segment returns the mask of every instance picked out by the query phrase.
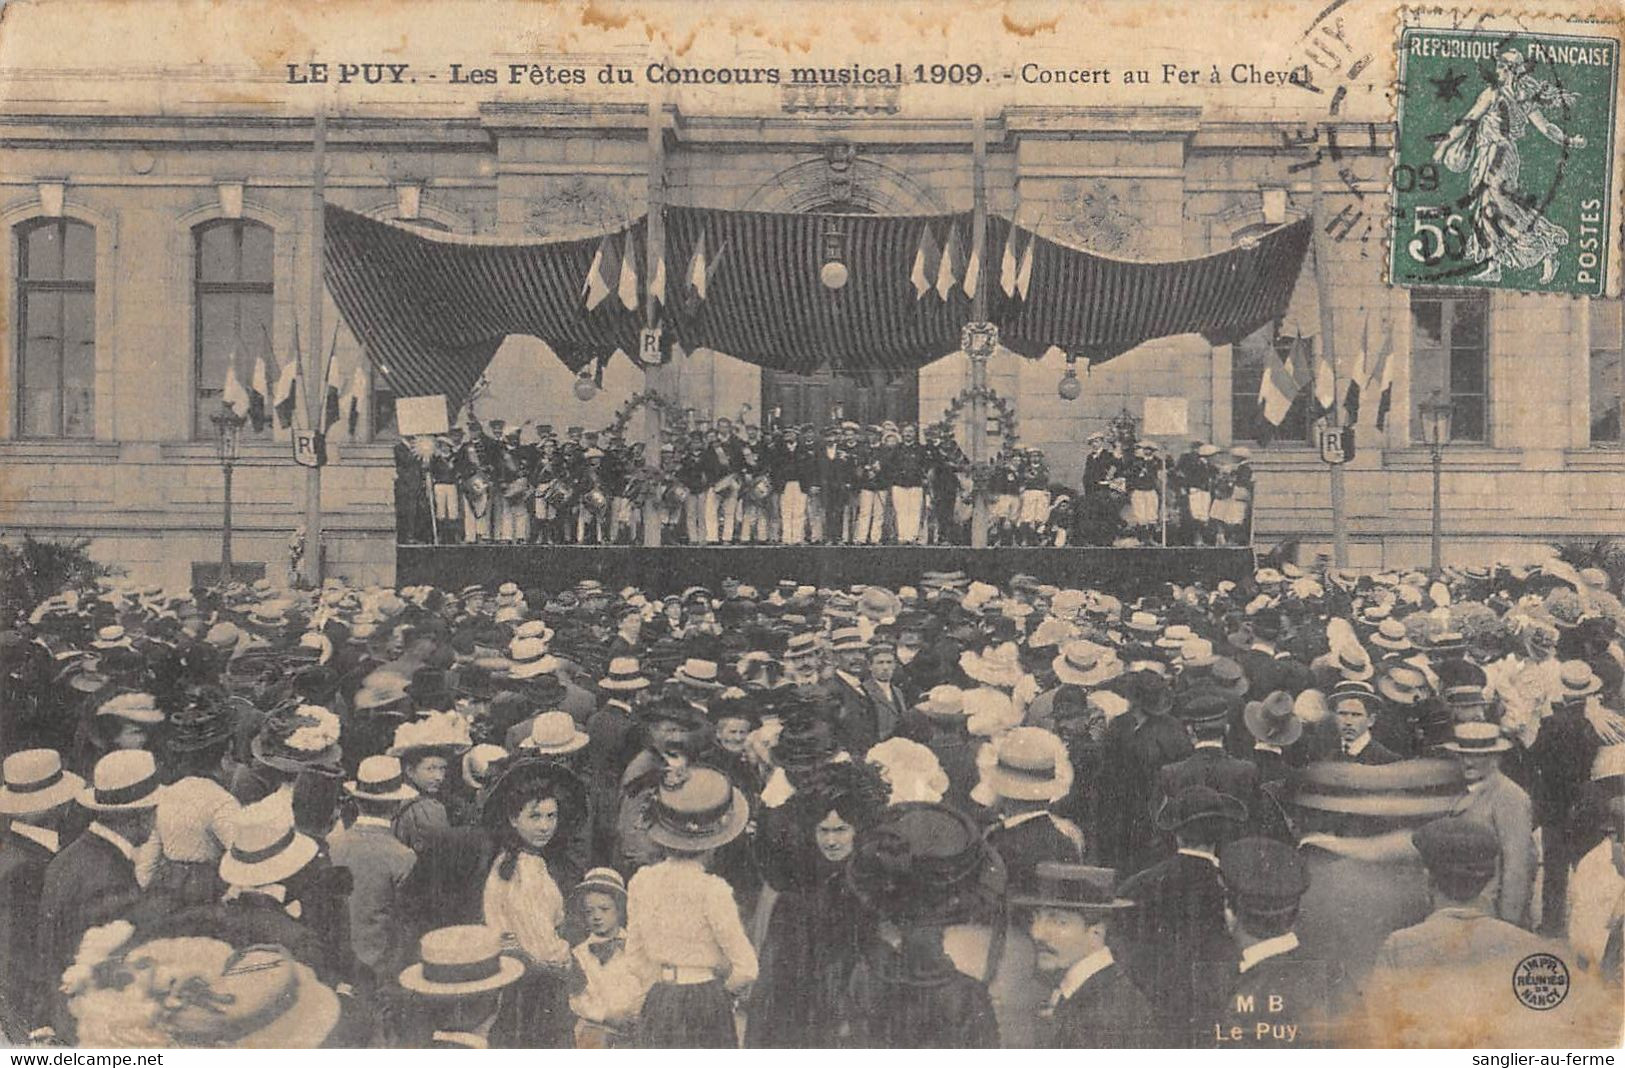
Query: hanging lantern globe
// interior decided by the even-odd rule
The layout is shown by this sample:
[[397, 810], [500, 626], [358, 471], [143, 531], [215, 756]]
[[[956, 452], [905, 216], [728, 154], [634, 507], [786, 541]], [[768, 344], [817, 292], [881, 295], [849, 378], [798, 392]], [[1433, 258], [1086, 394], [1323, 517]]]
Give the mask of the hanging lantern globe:
[[844, 287], [849, 279], [849, 270], [843, 262], [837, 261], [831, 261], [823, 264], [820, 271], [820, 279], [823, 285], [832, 290], [838, 290]]
[[1064, 400], [1069, 402], [1077, 400], [1081, 396], [1083, 389], [1081, 382], [1078, 378], [1074, 367], [1069, 365], [1058, 385], [1057, 390], [1059, 396]]
[[578, 375], [573, 387], [574, 396], [581, 402], [591, 401], [598, 393], [598, 387], [590, 375], [584, 371]]
[[844, 231], [836, 220], [829, 219], [820, 235], [821, 255], [820, 281], [829, 290], [839, 290], [847, 284], [850, 275], [845, 260], [847, 239]]

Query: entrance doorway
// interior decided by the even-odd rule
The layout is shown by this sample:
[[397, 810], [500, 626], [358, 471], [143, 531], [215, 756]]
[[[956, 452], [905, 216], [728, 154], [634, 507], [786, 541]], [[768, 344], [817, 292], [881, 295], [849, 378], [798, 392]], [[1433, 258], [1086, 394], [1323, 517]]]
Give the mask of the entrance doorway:
[[[854, 421], [862, 425], [877, 425], [889, 420], [900, 425], [919, 421], [919, 379], [917, 371], [872, 371], [833, 369], [828, 362], [808, 375], [763, 370], [761, 377], [761, 409], [773, 425], [812, 425], [820, 430], [831, 421], [838, 407], [841, 419]], [[873, 214], [867, 207], [849, 200], [829, 201], [807, 209], [811, 213], [842, 214]]]

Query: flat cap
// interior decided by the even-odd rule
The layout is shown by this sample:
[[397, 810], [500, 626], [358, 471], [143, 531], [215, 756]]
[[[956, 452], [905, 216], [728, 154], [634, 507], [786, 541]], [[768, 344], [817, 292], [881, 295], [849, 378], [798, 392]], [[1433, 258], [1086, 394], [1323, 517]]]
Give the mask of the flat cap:
[[1437, 874], [1450, 873], [1490, 875], [1494, 873], [1500, 853], [1499, 842], [1494, 832], [1483, 825], [1458, 816], [1451, 816], [1429, 822], [1412, 833], [1412, 841], [1429, 871]]
[[1219, 854], [1221, 877], [1225, 885], [1238, 901], [1238, 911], [1265, 911], [1295, 904], [1309, 886], [1309, 876], [1307, 867], [1294, 848], [1276, 840], [1260, 837], [1250, 837], [1234, 841], [1222, 847]]

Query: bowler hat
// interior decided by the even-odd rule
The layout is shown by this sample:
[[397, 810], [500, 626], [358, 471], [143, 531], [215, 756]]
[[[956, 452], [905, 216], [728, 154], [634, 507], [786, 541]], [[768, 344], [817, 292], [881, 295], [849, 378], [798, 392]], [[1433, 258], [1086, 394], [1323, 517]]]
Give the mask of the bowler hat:
[[1248, 818], [1245, 804], [1235, 798], [1203, 785], [1190, 787], [1171, 797], [1165, 798], [1155, 815], [1154, 821], [1157, 828], [1164, 831], [1175, 831], [1198, 821], [1215, 820], [1242, 824]]
[[1034, 868], [1034, 885], [1028, 893], [1012, 895], [1009, 904], [1020, 907], [1056, 909], [1079, 912], [1087, 916], [1106, 917], [1133, 906], [1134, 902], [1116, 895], [1113, 890], [1117, 873], [1112, 869], [1041, 860]]

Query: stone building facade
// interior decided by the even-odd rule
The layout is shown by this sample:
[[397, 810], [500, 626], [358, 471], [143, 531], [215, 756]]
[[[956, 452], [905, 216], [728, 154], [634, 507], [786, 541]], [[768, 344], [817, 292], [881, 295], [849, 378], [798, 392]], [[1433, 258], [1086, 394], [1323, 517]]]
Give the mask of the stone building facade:
[[[269, 375], [300, 346], [334, 347], [342, 381], [358, 366], [374, 398], [322, 477], [327, 571], [359, 581], [389, 581], [393, 571], [389, 394], [327, 302], [322, 336], [311, 338], [312, 121], [246, 107], [216, 114], [0, 116], [0, 215], [11, 243], [0, 267], [10, 324], [0, 341], [0, 527], [6, 535], [90, 536], [96, 554], [147, 580], [181, 586], [219, 559], [222, 477], [209, 421], [228, 359], [246, 376], [255, 356], [270, 354]], [[1447, 560], [1468, 561], [1527, 551], [1542, 541], [1625, 532], [1625, 456], [1620, 446], [1620, 303], [1537, 296], [1416, 293], [1384, 287], [1381, 206], [1392, 131], [1361, 123], [1324, 195], [1334, 340], [1347, 370], [1365, 349], [1394, 352], [1393, 416], [1381, 434], [1364, 426], [1346, 480], [1352, 564], [1369, 568], [1426, 562], [1432, 471], [1412, 414], [1435, 384], [1453, 392], [1462, 411], [1443, 471]], [[1009, 107], [987, 118], [989, 207], [1057, 240], [1130, 259], [1204, 256], [1310, 210], [1312, 181], [1286, 124], [1205, 115], [1198, 107], [1090, 108]], [[326, 195], [335, 205], [463, 235], [577, 236], [617, 226], [647, 210], [650, 151], [646, 110], [635, 105], [488, 103], [465, 115], [341, 113], [328, 121]], [[719, 208], [923, 213], [965, 210], [973, 203], [970, 121], [849, 113], [710, 115], [669, 109], [663, 126], [667, 202]], [[1061, 400], [1062, 353], [1033, 362], [1000, 352], [989, 367], [992, 387], [1015, 404], [1022, 442], [1044, 448], [1061, 480], [1077, 479], [1083, 437], [1121, 411], [1185, 409], [1185, 432], [1163, 440], [1236, 443], [1253, 438], [1259, 361], [1273, 328], [1240, 345], [1215, 348], [1194, 336], [1159, 340], [1086, 372], [1080, 401]], [[594, 400], [575, 399], [569, 374], [536, 339], [509, 338], [492, 364], [478, 413], [566, 426], [600, 427], [644, 379], [630, 361], [613, 360]], [[303, 521], [305, 477], [283, 435], [249, 437], [236, 468], [235, 556], [285, 580], [290, 533]], [[1329, 475], [1297, 414], [1284, 433], [1256, 452], [1259, 542], [1300, 537], [1311, 551], [1330, 544]], [[676, 402], [702, 412], [756, 418], [776, 387], [739, 359], [704, 351], [686, 355], [675, 374]], [[970, 380], [961, 354], [925, 367], [911, 387], [921, 420], [935, 420]], [[1318, 333], [1313, 265], [1307, 264], [1284, 332]]]

